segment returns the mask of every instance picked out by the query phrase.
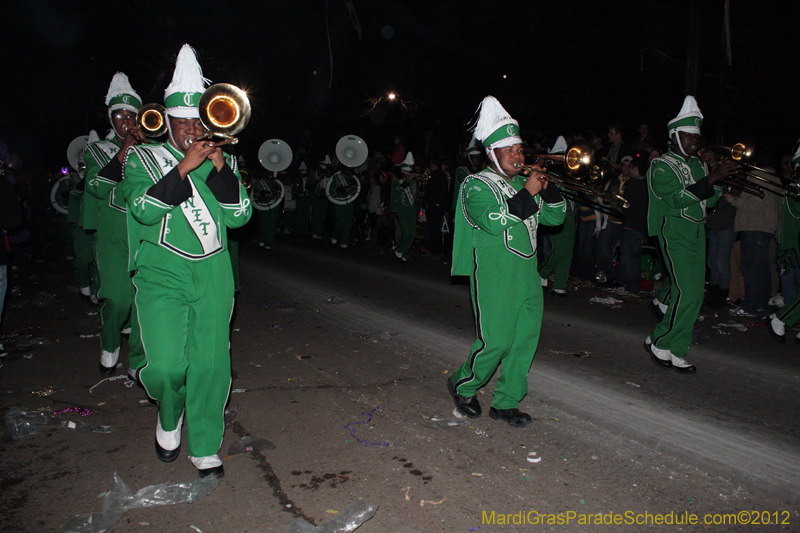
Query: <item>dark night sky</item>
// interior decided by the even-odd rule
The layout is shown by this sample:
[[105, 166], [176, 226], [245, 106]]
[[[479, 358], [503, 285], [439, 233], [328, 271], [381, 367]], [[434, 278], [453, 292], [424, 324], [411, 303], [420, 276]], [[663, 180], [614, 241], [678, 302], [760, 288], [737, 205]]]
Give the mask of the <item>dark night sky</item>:
[[[351, 132], [362, 136], [372, 149], [387, 149], [395, 132], [405, 132], [408, 148], [415, 151], [428, 128], [449, 147], [466, 139], [465, 127], [482, 97], [493, 93], [528, 133], [541, 132], [550, 137], [591, 129], [604, 134], [609, 122], [621, 122], [632, 132], [641, 120], [651, 123], [651, 130], [664, 136], [665, 123], [677, 113], [684, 97], [690, 0], [664, 1], [569, 2], [440, 0], [414, 1], [353, 0], [354, 13], [363, 34], [360, 39], [344, 0], [327, 0], [328, 24], [333, 57], [332, 87], [324, 0], [152, 2], [25, 1], [3, 11], [3, 82], [0, 86], [0, 136], [29, 163], [63, 165], [68, 141], [92, 128], [103, 128], [104, 97], [114, 71], [124, 71], [145, 102], [162, 101], [180, 45], [187, 41], [199, 51], [205, 75], [213, 81], [234, 83], [248, 90], [254, 113], [237, 149], [252, 161], [261, 142], [277, 136], [295, 145], [306, 128], [312, 131], [316, 150], [331, 152], [338, 137]], [[732, 65], [721, 69], [722, 0], [703, 2], [697, 97], [705, 117], [704, 134], [723, 130], [726, 144], [748, 138], [780, 155], [790, 150], [800, 134], [798, 89], [800, 49], [797, 27], [800, 8], [751, 0], [730, 0]], [[369, 114], [370, 100], [396, 90], [407, 106], [383, 102]]]

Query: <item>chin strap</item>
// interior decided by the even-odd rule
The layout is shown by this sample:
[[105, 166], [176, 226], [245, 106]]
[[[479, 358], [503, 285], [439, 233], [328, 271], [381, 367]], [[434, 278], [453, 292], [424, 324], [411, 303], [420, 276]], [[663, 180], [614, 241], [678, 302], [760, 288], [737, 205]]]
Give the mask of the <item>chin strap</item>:
[[492, 149], [487, 153], [489, 157], [495, 164], [496, 169], [498, 173], [507, 178], [509, 178], [509, 177], [502, 169], [499, 163], [496, 158], [494, 151], [494, 149]]

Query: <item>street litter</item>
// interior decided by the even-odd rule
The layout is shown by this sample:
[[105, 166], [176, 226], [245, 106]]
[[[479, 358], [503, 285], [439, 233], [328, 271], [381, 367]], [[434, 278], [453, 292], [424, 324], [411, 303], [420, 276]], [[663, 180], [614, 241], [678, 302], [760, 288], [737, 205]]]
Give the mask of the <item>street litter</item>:
[[37, 338], [31, 338], [20, 340], [15, 343], [18, 348], [29, 348], [35, 346], [40, 346], [52, 344], [51, 340], [44, 338], [41, 337]]
[[124, 383], [127, 388], [132, 387], [135, 383], [132, 379], [131, 381], [126, 373], [121, 375], [115, 376], [108, 378], [104, 378], [89, 389], [90, 395], [94, 389], [102, 383], [106, 381], [116, 381], [122, 379], [128, 380]]
[[11, 407], [5, 417], [5, 424], [13, 441], [28, 437], [42, 435], [42, 427], [59, 428], [71, 430], [80, 429], [87, 429], [94, 433], [111, 433], [111, 427], [106, 425], [94, 426], [83, 420], [74, 421], [68, 420], [62, 420], [57, 416], [58, 412], [54, 413], [55, 418], [42, 413], [27, 412], [17, 407]]
[[455, 407], [452, 412], [454, 418], [445, 418], [433, 417], [430, 419], [431, 423], [434, 427], [444, 428], [463, 427], [469, 427], [469, 419], [463, 416]]
[[325, 303], [333, 305], [338, 305], [342, 303], [343, 303], [343, 301], [339, 299], [334, 295], [325, 300]]
[[625, 383], [634, 387], [641, 388], [641, 385], [631, 382], [629, 382], [629, 381]]
[[275, 444], [268, 440], [261, 438], [249, 436], [245, 436], [230, 444], [228, 451], [228, 456], [252, 452], [254, 451], [260, 453], [264, 451], [275, 449]]
[[96, 334], [82, 334], [81, 333], [80, 338], [91, 338], [100, 337], [100, 334], [98, 333]]
[[297, 518], [286, 528], [285, 533], [349, 533], [356, 530], [365, 522], [374, 517], [379, 506], [370, 504], [363, 500], [359, 500], [349, 506], [332, 518], [321, 525], [316, 527], [307, 521], [301, 518]]
[[533, 463], [537, 463], [541, 461], [542, 459], [541, 457], [537, 456], [537, 452], [530, 452], [527, 457], [527, 461]]
[[41, 397], [45, 397], [53, 394], [56, 392], [52, 387], [48, 387], [48, 388], [38, 391], [33, 391], [30, 393]]
[[405, 491], [405, 497], [406, 501], [410, 501], [411, 497], [410, 499], [409, 492], [411, 487], [409, 486], [404, 489]]
[[203, 498], [212, 492], [220, 484], [219, 476], [209, 476], [197, 479], [190, 483], [177, 483], [171, 482], [155, 485], [147, 486], [132, 494], [130, 489], [120, 478], [119, 473], [114, 471], [111, 489], [103, 495], [102, 512], [89, 514], [77, 515], [72, 518], [60, 529], [60, 533], [103, 533], [112, 527], [121, 517], [124, 512], [132, 509], [172, 505], [182, 503], [193, 503]]
[[577, 357], [587, 357], [591, 355], [591, 352], [587, 351], [579, 351], [575, 352], [565, 351], [552, 350], [551, 348], [550, 352], [556, 354], [567, 355], [571, 355]]
[[599, 303], [614, 308], [619, 306], [623, 301], [609, 296], [607, 297], [594, 296], [590, 299], [590, 303]]
[[268, 324], [263, 327], [267, 328], [282, 328], [290, 326], [297, 322], [297, 320], [291, 320], [287, 322], [282, 324]]
[[712, 328], [717, 330], [721, 330], [721, 328], [732, 328], [744, 332], [748, 331], [747, 325], [743, 324], [730, 320], [732, 321], [722, 323], [718, 323], [717, 325], [712, 326]]
[[371, 443], [364, 439], [360, 439], [356, 434], [357, 428], [352, 426], [356, 426], [360, 424], [364, 424], [368, 423], [372, 421], [372, 416], [375, 411], [382, 408], [384, 406], [379, 406], [372, 409], [369, 413], [363, 412], [362, 414], [368, 417], [367, 420], [362, 421], [358, 422], [352, 422], [345, 425], [344, 428], [350, 430], [350, 436], [354, 438], [358, 443], [363, 443], [366, 447], [377, 446], [390, 446], [390, 443], [388, 441], [384, 443], [377, 442], [375, 443]]
[[80, 416], [84, 417], [93, 414], [93, 410], [83, 407], [77, 406], [75, 407], [68, 407], [63, 409], [59, 411], [55, 411], [52, 413], [54, 417], [68, 412], [77, 412]]
[[420, 507], [423, 507], [426, 503], [430, 505], [438, 505], [442, 503], [448, 499], [446, 497], [441, 500], [437, 502], [432, 501], [422, 500], [420, 502]]

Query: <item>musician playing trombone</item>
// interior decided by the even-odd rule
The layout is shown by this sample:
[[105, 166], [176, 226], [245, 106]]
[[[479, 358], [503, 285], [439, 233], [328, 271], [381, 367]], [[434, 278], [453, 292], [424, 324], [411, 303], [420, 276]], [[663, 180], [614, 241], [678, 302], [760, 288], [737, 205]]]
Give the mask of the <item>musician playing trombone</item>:
[[542, 321], [543, 299], [536, 258], [537, 227], [539, 223], [556, 226], [564, 222], [566, 204], [557, 187], [547, 185], [540, 172], [544, 168], [535, 166], [529, 176], [521, 175], [524, 160], [518, 122], [511, 117], [494, 97], [488, 96], [482, 102], [474, 133], [488, 155], [489, 167], [466, 178], [462, 185], [456, 211], [452, 275], [470, 275], [470, 286], [477, 336], [466, 362], [447, 379], [447, 387], [459, 411], [471, 419], [481, 416], [482, 410], [475, 393], [487, 383], [498, 368], [502, 366], [491, 404], [490, 417], [507, 423], [512, 427], [521, 428], [532, 424], [531, 416], [519, 410], [519, 403], [527, 394], [527, 378], [538, 343]]
[[[85, 187], [84, 208], [88, 216], [96, 216], [96, 235], [95, 254], [100, 281], [98, 296], [103, 302], [100, 312], [102, 323], [100, 335], [101, 351], [99, 366], [102, 375], [107, 378], [114, 374], [121, 348], [123, 329], [130, 327], [135, 318], [131, 316], [134, 292], [128, 264], [128, 239], [125, 203], [121, 193], [120, 183], [123, 178], [123, 160], [129, 148], [139, 142], [145, 142], [145, 137], [136, 126], [137, 112], [141, 106], [141, 98], [132, 88], [126, 75], [117, 71], [111, 82], [106, 98], [106, 103], [114, 135], [113, 139], [97, 141], [88, 145], [84, 154], [85, 172]], [[129, 377], [135, 380], [138, 369], [144, 365], [144, 357], [137, 331], [130, 331]]]
[[664, 314], [660, 322], [645, 340], [645, 348], [656, 365], [685, 374], [696, 372], [696, 367], [685, 360], [692, 338], [693, 328], [703, 300], [705, 276], [705, 222], [706, 208], [715, 206], [723, 193], [717, 182], [738, 172], [738, 165], [729, 159], [715, 164], [711, 173], [707, 162], [698, 158], [698, 147], [703, 116], [693, 96], [686, 96], [680, 113], [668, 123], [671, 147], [668, 153], [653, 160], [647, 175], [649, 200], [648, 215], [648, 234], [657, 237], [667, 270], [667, 280], [654, 303]]
[[174, 75], [165, 92], [166, 119], [169, 125], [169, 141], [163, 144], [132, 147], [126, 160], [124, 187], [129, 217], [131, 269], [135, 269], [136, 305], [147, 365], [140, 371], [140, 380], [147, 393], [159, 405], [154, 445], [158, 459], [164, 462], [174, 461], [179, 454], [183, 421], [187, 423], [187, 450], [189, 458], [201, 476], [225, 474], [218, 454], [224, 433], [224, 409], [231, 385], [229, 325], [234, 303], [234, 282], [227, 242], [227, 228], [243, 227], [252, 214], [250, 202], [238, 172], [236, 158], [225, 154], [214, 141], [207, 139], [198, 108], [205, 83], [195, 52], [188, 44], [178, 54]]

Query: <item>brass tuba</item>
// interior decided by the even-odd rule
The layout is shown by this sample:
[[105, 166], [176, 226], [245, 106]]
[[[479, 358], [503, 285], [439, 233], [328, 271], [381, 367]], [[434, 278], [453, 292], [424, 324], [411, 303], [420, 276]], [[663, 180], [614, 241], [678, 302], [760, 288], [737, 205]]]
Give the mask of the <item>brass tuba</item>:
[[254, 209], [265, 211], [276, 208], [284, 197], [286, 192], [283, 184], [277, 177], [278, 173], [288, 168], [293, 159], [293, 152], [287, 143], [279, 139], [269, 139], [263, 143], [259, 149], [258, 158], [262, 166], [272, 174], [272, 176], [255, 180], [250, 191]]
[[[348, 173], [340, 171], [329, 178], [326, 184], [326, 195], [331, 203], [338, 205], [346, 205], [351, 203], [357, 198], [361, 191], [361, 183], [357, 177]], [[337, 143], [335, 151], [338, 160], [345, 166], [351, 168], [359, 167], [364, 164], [368, 156], [368, 149], [366, 143], [357, 135], [344, 135]]]

